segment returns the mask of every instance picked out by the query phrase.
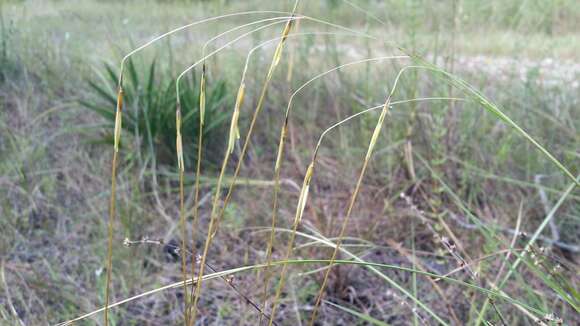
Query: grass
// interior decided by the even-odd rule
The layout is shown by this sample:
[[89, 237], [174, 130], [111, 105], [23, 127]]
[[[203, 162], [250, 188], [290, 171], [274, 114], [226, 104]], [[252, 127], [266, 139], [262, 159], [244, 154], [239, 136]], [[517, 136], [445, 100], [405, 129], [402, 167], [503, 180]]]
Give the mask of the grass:
[[[564, 64], [576, 60], [578, 10], [572, 1], [544, 2], [462, 1], [424, 2], [392, 1], [389, 6], [363, 1], [280, 2], [267, 5], [260, 1], [199, 3], [150, 1], [148, 13], [134, 2], [99, 3], [87, 0], [78, 2], [6, 3], [1, 6], [2, 42], [0, 57], [0, 210], [2, 215], [0, 319], [8, 324], [150, 323], [289, 324], [550, 324], [578, 322], [577, 266], [578, 250], [578, 95], [572, 77], [559, 73], [559, 65], [545, 65], [545, 57]], [[155, 135], [136, 129], [139, 109], [156, 106], [138, 99], [158, 93], [168, 112], [155, 118]], [[121, 63], [119, 78], [113, 69], [107, 86], [95, 88], [83, 83], [103, 61]], [[81, 108], [81, 101], [112, 88], [117, 83], [117, 95], [107, 93], [106, 120]], [[88, 142], [86, 131], [102, 128], [104, 120], [112, 134], [111, 151], [104, 155], [102, 145]], [[162, 87], [132, 76], [164, 77], [160, 70], [178, 78]], [[490, 67], [503, 67], [504, 57], [516, 58], [505, 69], [479, 69], [473, 55], [484, 56]], [[224, 128], [210, 135], [213, 108], [219, 105]], [[165, 147], [166, 160], [151, 154], [149, 143]], [[153, 62], [160, 68], [148, 70], [131, 62]], [[222, 80], [220, 100], [214, 100], [216, 80]], [[188, 84], [191, 73], [202, 77]]]

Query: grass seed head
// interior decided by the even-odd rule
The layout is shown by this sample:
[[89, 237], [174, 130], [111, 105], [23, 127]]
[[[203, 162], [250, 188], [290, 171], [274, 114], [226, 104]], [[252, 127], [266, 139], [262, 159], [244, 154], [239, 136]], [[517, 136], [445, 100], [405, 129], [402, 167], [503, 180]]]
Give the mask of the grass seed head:
[[118, 152], [119, 148], [120, 139], [122, 126], [122, 119], [123, 97], [123, 91], [122, 87], [119, 87], [117, 97], [117, 107], [115, 120], [114, 135], [114, 148], [115, 152]]
[[277, 66], [280, 62], [283, 50], [284, 44], [290, 32], [292, 25], [292, 21], [294, 20], [290, 20], [286, 25], [283, 31], [281, 40], [278, 44], [274, 54], [272, 64], [270, 70], [268, 74], [270, 77], [273, 72], [273, 68]]
[[301, 191], [295, 219], [295, 223], [300, 223], [301, 221], [306, 204], [308, 198], [309, 188], [314, 168], [314, 161], [309, 166], [305, 175]]
[[202, 127], [204, 123], [205, 114], [206, 98], [206, 93], [205, 89], [206, 79], [205, 74], [206, 76], [206, 68], [204, 63], [202, 70], [202, 74], [200, 84], [200, 101], [199, 105], [200, 113], [200, 122]]
[[282, 156], [284, 148], [284, 142], [287, 131], [287, 125], [285, 124], [282, 129], [281, 132], [279, 144], [278, 148], [277, 157], [275, 163], [275, 171], [279, 171], [280, 168], [282, 163]]
[[240, 135], [238, 123], [241, 107], [243, 103], [245, 90], [245, 85], [246, 84], [242, 83], [239, 88], [237, 95], [236, 101], [230, 127], [228, 146], [228, 151], [230, 154], [233, 153], [235, 143], [240, 137]]
[[372, 154], [374, 147], [375, 146], [381, 131], [384, 120], [386, 116], [389, 111], [390, 100], [390, 96], [386, 102], [376, 125], [370, 142], [367, 151], [365, 158], [365, 160], [369, 160]]
[[176, 128], [177, 132], [176, 137], [176, 147], [178, 162], [178, 167], [181, 172], [185, 171], [184, 170], [183, 148], [182, 147], [181, 125], [181, 111], [179, 107], [178, 108], [176, 112]]

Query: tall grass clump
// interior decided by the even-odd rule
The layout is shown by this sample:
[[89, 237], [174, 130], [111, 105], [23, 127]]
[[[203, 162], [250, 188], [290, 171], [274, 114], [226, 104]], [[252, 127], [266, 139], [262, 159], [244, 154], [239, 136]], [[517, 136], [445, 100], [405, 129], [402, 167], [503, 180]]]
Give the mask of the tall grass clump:
[[[184, 326], [200, 323], [200, 300], [212, 294], [202, 289], [208, 280], [219, 279], [258, 314], [258, 323], [277, 324], [287, 283], [309, 284], [299, 292], [309, 308], [308, 325], [316, 325], [328, 307], [360, 322], [379, 325], [394, 323], [479, 324], [533, 322], [546, 324], [560, 322], [554, 311], [558, 305], [569, 316], [580, 310], [575, 280], [566, 278], [554, 253], [538, 246], [538, 241], [552, 248], [577, 248], [560, 240], [553, 220], [569, 200], [578, 200], [574, 192], [580, 184], [575, 166], [562, 163], [560, 152], [547, 148], [532, 127], [525, 126], [510, 108], [497, 103], [459, 75], [462, 67], [456, 65], [457, 35], [463, 27], [461, 12], [477, 4], [452, 1], [449, 6], [438, 3], [432, 10], [453, 19], [449, 65], [439, 67], [436, 53], [418, 54], [421, 16], [428, 16], [425, 8], [416, 8], [410, 48], [383, 36], [382, 30], [392, 28], [396, 17], [386, 20], [357, 2], [346, 0], [304, 4], [295, 0], [290, 11], [247, 11], [221, 15], [186, 24], [151, 39], [124, 56], [118, 71], [108, 64], [100, 73], [102, 81], [88, 80], [90, 95], [81, 101], [83, 107], [101, 116], [106, 123], [97, 142], [112, 145], [104, 307], [61, 324], [68, 325], [104, 311], [104, 325], [109, 326], [110, 309], [169, 289], [180, 289]], [[127, 163], [177, 168], [176, 198], [169, 196], [182, 242], [169, 248], [180, 256], [180, 269], [172, 283], [112, 303], [113, 261], [118, 166]], [[563, 190], [541, 186], [542, 175], [533, 180], [544, 210], [527, 226], [523, 207], [529, 204], [528, 215], [538, 210], [519, 196], [536, 199], [536, 194], [507, 194], [505, 206], [487, 199], [497, 188], [473, 182], [465, 171], [474, 152], [493, 162], [477, 144], [460, 147], [476, 139], [477, 131], [492, 139], [507, 134], [554, 168], [549, 178], [568, 187]], [[234, 22], [234, 26], [206, 35], [205, 43], [194, 44], [196, 57], [177, 75], [157, 60], [142, 65], [135, 55], [174, 34], [212, 22]], [[212, 247], [231, 248], [215, 241], [226, 215], [233, 211], [236, 218], [251, 225], [266, 220], [266, 226], [245, 228], [235, 241], [248, 242], [245, 257], [211, 257]], [[378, 298], [350, 293], [361, 305], [348, 304], [339, 293], [341, 286], [354, 288], [353, 283], [388, 291], [391, 300], [397, 303], [392, 320], [372, 315], [373, 310], [362, 311], [364, 301], [381, 306]], [[241, 76], [235, 88], [220, 75], [225, 74], [219, 63], [223, 56], [233, 62], [242, 57]], [[332, 134], [354, 125], [362, 136], [336, 147]], [[244, 190], [235, 192], [245, 168], [268, 191], [254, 190], [248, 181]], [[486, 123], [473, 124], [472, 130], [459, 128], [465, 110], [473, 120], [485, 114]], [[334, 18], [346, 17], [339, 24], [304, 13], [319, 8]], [[236, 283], [232, 276], [258, 270], [251, 282]], [[364, 29], [343, 26], [358, 15], [364, 17]], [[390, 248], [400, 260], [373, 262]], [[161, 240], [126, 240], [126, 244], [166, 244]], [[338, 99], [318, 89], [323, 84], [341, 94]], [[536, 298], [538, 292], [554, 295], [554, 304]], [[559, 24], [548, 18], [541, 26], [549, 32]], [[397, 1], [391, 10], [404, 12], [409, 4]], [[518, 206], [516, 229], [511, 228], [512, 208]], [[219, 172], [207, 168], [220, 155]], [[302, 266], [306, 272], [291, 276], [292, 266]], [[310, 48], [301, 47], [306, 36], [315, 40]], [[248, 46], [250, 37], [260, 38], [262, 32], [268, 37]], [[190, 191], [185, 181], [189, 174], [195, 178]], [[300, 323], [303, 313], [296, 303], [294, 310]], [[357, 276], [339, 274], [347, 266]], [[363, 70], [362, 80], [352, 82], [357, 72]], [[248, 50], [243, 53], [228, 50], [236, 46]], [[286, 67], [286, 74], [278, 81], [280, 67]], [[253, 76], [249, 67], [255, 63], [258, 76]], [[550, 226], [553, 238], [541, 234]], [[491, 8], [498, 20], [508, 19]], [[197, 236], [202, 233], [206, 236], [199, 247]], [[492, 147], [506, 144], [490, 139]], [[336, 117], [323, 110], [332, 106]], [[251, 21], [239, 23], [236, 19], [250, 17]], [[211, 187], [202, 184], [203, 179], [211, 179]], [[302, 178], [302, 185], [295, 185], [293, 178]], [[260, 51], [274, 44], [272, 52]], [[500, 181], [515, 182], [493, 174]], [[264, 238], [248, 238], [258, 234], [266, 234]], [[251, 198], [258, 191], [261, 201]], [[285, 192], [285, 183], [295, 190]], [[323, 45], [317, 36], [327, 37]], [[395, 168], [384, 163], [395, 161]], [[218, 260], [220, 268], [211, 267]]]
[[[237, 13], [229, 15], [224, 15], [196, 22], [179, 27], [161, 35], [133, 50], [123, 57], [120, 67], [119, 76], [117, 80], [117, 90], [114, 131], [113, 138], [113, 145], [114, 149], [113, 154], [111, 172], [111, 192], [109, 208], [108, 236], [107, 249], [105, 303], [104, 316], [105, 326], [109, 323], [108, 313], [110, 293], [111, 274], [112, 264], [112, 243], [116, 198], [116, 176], [117, 162], [122, 126], [123, 90], [123, 80], [125, 73], [124, 69], [131, 56], [141, 51], [159, 40], [185, 29], [192, 27], [199, 24], [232, 16], [260, 13], [264, 12], [245, 12], [243, 13]], [[180, 170], [183, 169], [182, 163], [185, 163], [182, 159], [183, 154], [181, 150], [178, 156]], [[180, 191], [183, 187], [182, 183], [183, 177], [182, 173], [180, 173]], [[178, 89], [176, 93], [178, 100], [180, 93]], [[178, 81], [174, 84], [178, 87]]]

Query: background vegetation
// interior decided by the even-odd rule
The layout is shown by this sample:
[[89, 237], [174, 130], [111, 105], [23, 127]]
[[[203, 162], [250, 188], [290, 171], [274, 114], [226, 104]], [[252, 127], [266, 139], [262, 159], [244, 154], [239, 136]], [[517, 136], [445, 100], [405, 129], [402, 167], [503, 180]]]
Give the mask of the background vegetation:
[[[490, 290], [509, 273], [513, 275], [502, 288], [505, 295], [530, 309], [496, 298], [494, 306], [483, 310], [489, 294], [451, 282], [391, 268], [379, 269], [449, 324], [527, 325], [537, 322], [579, 324], [578, 263], [580, 248], [580, 194], [569, 179], [523, 137], [473, 101], [432, 100], [394, 105], [378, 140], [342, 246], [361, 260], [443, 275]], [[210, 16], [252, 10], [291, 11], [294, 1], [97, 1], [9, 1], [0, 2], [0, 320], [7, 325], [53, 325], [101, 308], [105, 301], [107, 223], [117, 67], [124, 54], [165, 31]], [[580, 7], [575, 0], [544, 1], [404, 0], [303, 1], [298, 12], [381, 37], [402, 46], [466, 80], [497, 105], [577, 176], [580, 168]], [[204, 24], [166, 38], [137, 55], [127, 68], [125, 118], [118, 176], [113, 261], [113, 302], [180, 281], [178, 183], [175, 156], [175, 78], [186, 67], [201, 58], [203, 44], [221, 31], [277, 14], [234, 17]], [[290, 95], [311, 78], [334, 67], [365, 58], [400, 54], [395, 47], [304, 20], [291, 33], [312, 34], [289, 37], [242, 166], [239, 182], [208, 256], [208, 264], [218, 271], [265, 262], [272, 207], [273, 171], [281, 125]], [[411, 61], [385, 60], [356, 64], [326, 75], [301, 91], [294, 99], [283, 168], [274, 259], [283, 260], [305, 170], [320, 134], [333, 123], [384, 102], [398, 71]], [[207, 60], [207, 111], [204, 138], [199, 225], [192, 225], [201, 66], [188, 74], [182, 89], [187, 225], [197, 236], [197, 252], [203, 247], [234, 102], [249, 49], [279, 35], [284, 25], [279, 23], [244, 38]], [[291, 257], [297, 259], [329, 259], [333, 251], [320, 243], [324, 237], [336, 241], [380, 109], [333, 131], [323, 144], [300, 231], [312, 238], [298, 237]], [[347, 264], [333, 267], [318, 321], [322, 324], [439, 324], [431, 315], [367, 267]], [[263, 272], [236, 273], [233, 283], [243, 296], [222, 279], [206, 281], [199, 306], [198, 324], [256, 324], [260, 317], [244, 296], [261, 305]], [[326, 263], [293, 264], [275, 317], [280, 326], [309, 322]], [[111, 310], [111, 321], [117, 325], [182, 324], [184, 300], [182, 288], [157, 292]], [[257, 50], [248, 62], [245, 100], [240, 119], [241, 141], [235, 148], [224, 179], [230, 180], [276, 44]], [[402, 77], [394, 101], [428, 97], [467, 97], [430, 72], [411, 70]], [[510, 268], [547, 215], [551, 220], [516, 270]], [[207, 45], [206, 54], [266, 22], [234, 32]], [[271, 303], [281, 267], [275, 267], [269, 297]], [[78, 324], [104, 324], [101, 313]]]

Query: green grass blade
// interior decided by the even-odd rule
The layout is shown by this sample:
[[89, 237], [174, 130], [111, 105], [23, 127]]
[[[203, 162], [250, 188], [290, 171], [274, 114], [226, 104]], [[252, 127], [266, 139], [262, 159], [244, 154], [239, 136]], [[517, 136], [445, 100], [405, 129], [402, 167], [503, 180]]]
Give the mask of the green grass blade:
[[348, 313], [368, 323], [373, 325], [384, 326], [389, 326], [389, 324], [374, 318], [368, 315], [349, 308], [336, 304], [326, 300], [324, 300], [325, 303], [339, 309]]

